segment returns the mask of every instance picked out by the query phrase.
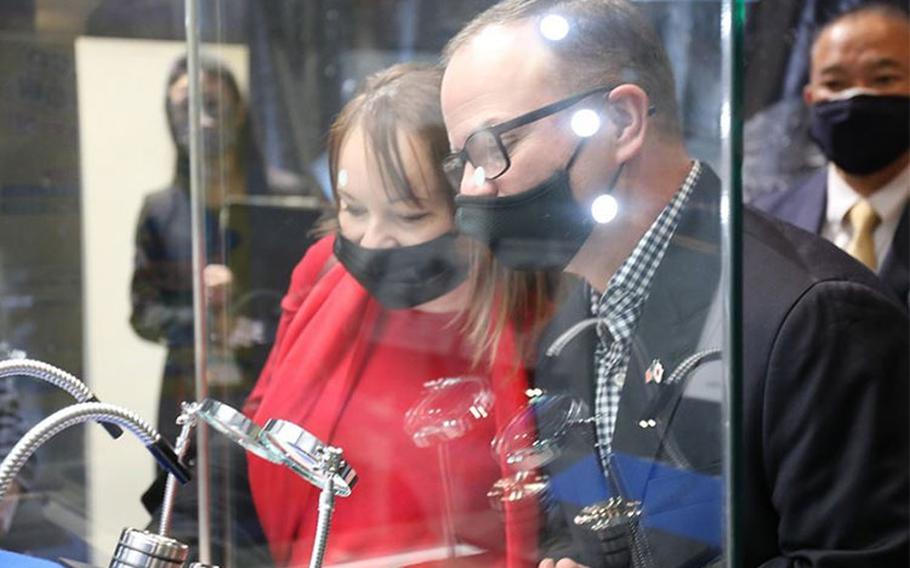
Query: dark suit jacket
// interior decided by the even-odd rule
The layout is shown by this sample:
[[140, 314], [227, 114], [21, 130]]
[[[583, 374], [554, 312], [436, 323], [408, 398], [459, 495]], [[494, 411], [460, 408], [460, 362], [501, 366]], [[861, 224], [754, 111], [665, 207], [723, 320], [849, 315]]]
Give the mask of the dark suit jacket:
[[[743, 218], [741, 425], [742, 483], [735, 500], [739, 508], [741, 566], [906, 566], [908, 561], [908, 341], [908, 321], [903, 311], [874, 276], [831, 244], [748, 209]], [[721, 404], [724, 366], [708, 358], [674, 385], [646, 383], [643, 376], [656, 359], [664, 365], [666, 376], [692, 354], [721, 346], [724, 330], [720, 298], [719, 181], [711, 171], [704, 171], [655, 278], [634, 339], [614, 434], [610, 475], [605, 476], [595, 456], [592, 432], [566, 434], [560, 457], [546, 467], [551, 483], [542, 556], [571, 557], [591, 567], [611, 566], [593, 533], [572, 523], [580, 508], [614, 495], [642, 502], [643, 557], [635, 566], [674, 567], [704, 566], [719, 557], [723, 540], [723, 440]], [[535, 384], [549, 393], [583, 398], [593, 409], [593, 350], [596, 334], [590, 327], [555, 357], [540, 356]], [[542, 337], [541, 352], [574, 323], [588, 316], [587, 293], [581, 287], [570, 296]], [[655, 427], [641, 427], [641, 419], [654, 418]], [[548, 436], [546, 422], [540, 421], [541, 435]]]
[[[823, 226], [827, 203], [827, 168], [822, 168], [814, 173], [800, 185], [789, 190], [762, 195], [751, 204], [757, 208], [814, 234], [820, 234]], [[879, 265], [878, 275], [898, 296], [904, 303], [910, 305], [910, 231], [910, 202], [903, 209], [889, 252]]]

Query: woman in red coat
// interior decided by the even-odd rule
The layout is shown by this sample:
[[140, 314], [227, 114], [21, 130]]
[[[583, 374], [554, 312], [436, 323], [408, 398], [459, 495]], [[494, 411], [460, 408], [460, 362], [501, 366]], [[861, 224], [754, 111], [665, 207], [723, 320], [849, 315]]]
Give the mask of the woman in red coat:
[[[325, 565], [380, 566], [434, 565], [467, 566], [533, 566], [537, 528], [535, 514], [519, 515], [509, 507], [494, 508], [486, 495], [496, 481], [510, 473], [490, 451], [492, 438], [526, 400], [527, 383], [512, 322], [490, 327], [495, 341], [477, 342], [468, 338], [468, 264], [462, 245], [453, 233], [453, 191], [439, 165], [449, 147], [439, 108], [439, 72], [431, 66], [399, 65], [372, 76], [334, 122], [329, 141], [330, 168], [337, 209], [331, 233], [312, 247], [293, 272], [276, 341], [267, 363], [243, 410], [259, 424], [272, 417], [296, 422], [325, 442], [343, 448], [345, 457], [360, 476], [351, 496], [337, 501]], [[248, 471], [254, 502], [276, 563], [281, 566], [306, 566], [309, 560], [317, 515], [318, 490], [285, 469], [251, 456]]]

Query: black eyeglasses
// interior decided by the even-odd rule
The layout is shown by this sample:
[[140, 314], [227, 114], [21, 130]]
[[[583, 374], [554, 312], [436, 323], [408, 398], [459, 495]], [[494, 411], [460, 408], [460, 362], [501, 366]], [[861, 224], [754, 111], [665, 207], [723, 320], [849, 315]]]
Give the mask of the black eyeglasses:
[[508, 170], [511, 164], [508, 153], [500, 136], [509, 131], [545, 118], [568, 108], [595, 94], [612, 90], [614, 86], [600, 86], [565, 98], [501, 123], [475, 131], [466, 140], [462, 149], [446, 156], [443, 160], [443, 168], [446, 176], [456, 189], [460, 186], [466, 163], [470, 162], [476, 170], [482, 169], [485, 180], [497, 179]]

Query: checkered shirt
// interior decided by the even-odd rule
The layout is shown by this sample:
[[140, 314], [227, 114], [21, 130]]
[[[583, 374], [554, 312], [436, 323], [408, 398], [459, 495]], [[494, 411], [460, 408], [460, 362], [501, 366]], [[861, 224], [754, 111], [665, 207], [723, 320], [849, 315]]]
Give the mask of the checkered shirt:
[[595, 348], [594, 361], [597, 374], [595, 404], [598, 446], [603, 466], [606, 470], [622, 388], [627, 370], [632, 336], [637, 326], [642, 307], [648, 298], [652, 279], [676, 230], [683, 210], [701, 171], [701, 163], [695, 160], [681, 188], [661, 212], [630, 255], [611, 278], [603, 295], [592, 289], [591, 294], [591, 315], [602, 320], [597, 326], [598, 341]]

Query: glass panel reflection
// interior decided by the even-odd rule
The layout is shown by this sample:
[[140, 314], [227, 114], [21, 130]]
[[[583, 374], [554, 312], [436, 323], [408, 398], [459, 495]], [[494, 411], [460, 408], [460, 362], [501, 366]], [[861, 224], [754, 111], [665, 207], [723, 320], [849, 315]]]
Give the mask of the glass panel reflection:
[[[266, 62], [299, 48], [313, 57], [276, 82], [306, 104], [278, 136], [286, 141], [313, 140], [302, 119], [325, 124], [325, 147], [304, 143], [295, 171], [319, 179], [332, 206], [314, 230], [318, 238], [295, 269], [281, 303], [282, 314], [270, 356], [242, 408], [255, 421], [283, 418], [342, 448], [361, 480], [337, 516], [325, 555], [328, 565], [535, 565], [545, 557], [570, 557], [591, 566], [705, 565], [721, 559], [723, 544], [722, 297], [719, 256], [721, 184], [709, 165], [721, 161], [719, 129], [708, 117], [726, 95], [722, 84], [701, 99], [687, 97], [689, 81], [720, 70], [719, 6], [610, 5], [590, 10], [617, 10], [628, 41], [610, 40], [620, 56], [643, 57], [620, 74], [573, 39], [596, 28], [572, 15], [528, 11], [517, 23], [540, 22], [513, 38], [503, 22], [470, 25], [442, 50], [459, 28], [487, 6], [391, 3], [400, 20], [379, 26], [368, 6], [309, 8], [290, 2], [282, 7], [284, 16], [305, 13], [324, 24], [323, 44], [306, 44], [282, 35], [268, 36], [269, 51], [254, 43], [251, 56]], [[280, 565], [299, 565], [311, 558], [315, 492], [279, 468], [252, 457], [246, 473], [241, 462], [221, 472], [228, 478], [248, 476], [248, 490], [273, 561]], [[629, 188], [643, 173], [633, 156], [656, 143], [674, 148], [650, 172], [667, 190], [666, 202], [636, 214]], [[587, 269], [606, 233], [630, 252], [643, 236], [654, 259], [624, 273], [626, 283], [608, 290], [606, 276], [620, 268], [624, 256], [616, 255], [609, 269]], [[707, 56], [660, 55], [662, 38], [647, 30], [650, 17], [669, 43], [694, 40]], [[525, 82], [552, 50], [572, 63], [538, 86]], [[597, 367], [609, 359], [624, 360], [611, 387], [598, 386]], [[262, 117], [281, 108], [273, 86], [258, 85], [267, 96], [252, 114]], [[700, 285], [673, 290], [677, 274], [698, 272]], [[597, 178], [597, 192], [578, 198], [576, 180]], [[411, 63], [388, 66], [399, 59], [435, 60], [442, 51], [443, 69]], [[622, 49], [642, 38], [656, 47], [643, 56]], [[297, 81], [323, 72], [323, 95]], [[424, 36], [433, 15], [450, 31]], [[670, 27], [674, 13], [692, 24], [683, 33]], [[614, 161], [617, 145], [622, 145], [634, 166]], [[703, 161], [688, 161], [683, 142], [697, 149]], [[670, 65], [684, 76], [679, 87], [671, 80]], [[560, 273], [566, 267], [590, 285]], [[665, 313], [684, 313], [669, 326]], [[312, 35], [313, 18], [299, 28]], [[266, 148], [265, 163], [279, 159]], [[694, 252], [680, 242], [703, 244]], [[650, 130], [666, 134], [654, 142]]]
[[[187, 466], [206, 458], [210, 471], [171, 494], [147, 457], [108, 442], [91, 429], [84, 449], [77, 438], [64, 438], [60, 475], [42, 469], [36, 486], [24, 477], [22, 490], [49, 497], [25, 534], [12, 532], [0, 547], [105, 566], [117, 543], [158, 527], [167, 494], [166, 533], [188, 547], [188, 560], [223, 566], [301, 566], [323, 555], [327, 566], [534, 566], [546, 558], [572, 558], [589, 566], [698, 566], [722, 558], [723, 362], [714, 356], [692, 363], [691, 356], [723, 348], [719, 277], [721, 136], [716, 119], [730, 88], [718, 80], [722, 55], [718, 3], [577, 2], [585, 10], [616, 9], [623, 19], [615, 43], [577, 42], [599, 19], [548, 8], [488, 27], [475, 22], [493, 0], [347, 1], [106, 0], [98, 2], [36, 2], [30, 16], [9, 7], [1, 23], [64, 39], [5, 37], [0, 63], [22, 75], [12, 129], [41, 160], [24, 160], [5, 135], [2, 235], [28, 234], [28, 247], [2, 247], [2, 343], [77, 371], [103, 400], [135, 408], [174, 442], [182, 406], [208, 395], [241, 413], [217, 423], [207, 445], [187, 448]], [[326, 445], [344, 449], [345, 468], [333, 482], [340, 497], [325, 551], [314, 537], [322, 517], [318, 464]], [[613, 288], [610, 279], [678, 188], [687, 187], [648, 242], [660, 252], [644, 278]], [[191, 100], [184, 28], [187, 5], [199, 10], [191, 42], [202, 51], [199, 100]], [[674, 151], [646, 163], [634, 159], [657, 130], [672, 138]], [[635, 180], [646, 173], [665, 193], [637, 211]], [[605, 67], [642, 39], [651, 42], [635, 70]], [[29, 412], [37, 416], [62, 401], [40, 392]], [[191, 152], [191, 104], [200, 105], [198, 151]], [[678, 286], [680, 276], [694, 273], [704, 286]], [[482, 44], [466, 66], [462, 58], [475, 38]], [[560, 2], [513, 3], [518, 12]], [[201, 209], [202, 227], [192, 230], [193, 205]]]
[[[849, 2], [768, 3], [595, 0], [29, 0], [0, 3], [0, 377], [0, 452], [8, 452], [33, 424], [94, 395], [139, 416], [175, 441], [180, 411], [210, 396], [232, 409], [199, 444], [177, 444], [197, 478], [175, 493], [143, 448], [115, 441], [99, 427], [63, 431], [26, 463], [0, 501], [0, 565], [17, 552], [58, 565], [103, 566], [142, 547], [147, 561], [159, 546], [170, 564], [201, 561], [201, 566], [496, 566], [681, 567], [779, 564], [897, 566], [907, 565], [907, 376], [906, 203], [906, 6], [865, 6], [842, 15]], [[52, 362], [86, 382], [66, 393], [42, 381], [22, 381], [24, 359]], [[844, 248], [845, 252], [738, 205], [740, 172], [746, 199]], [[841, 54], [854, 50], [877, 54], [873, 73]], [[746, 121], [743, 172], [735, 152], [740, 123]], [[734, 59], [742, 31], [750, 32], [743, 68]], [[830, 82], [825, 58], [837, 61], [847, 80]], [[745, 73], [744, 114], [734, 93], [739, 72]], [[808, 189], [784, 191], [810, 172]], [[188, 70], [200, 52], [199, 76]]]

